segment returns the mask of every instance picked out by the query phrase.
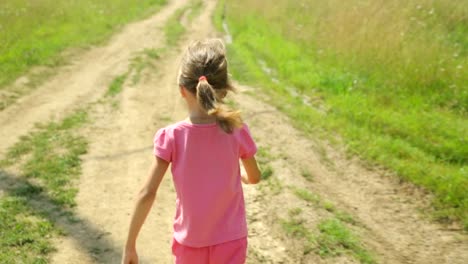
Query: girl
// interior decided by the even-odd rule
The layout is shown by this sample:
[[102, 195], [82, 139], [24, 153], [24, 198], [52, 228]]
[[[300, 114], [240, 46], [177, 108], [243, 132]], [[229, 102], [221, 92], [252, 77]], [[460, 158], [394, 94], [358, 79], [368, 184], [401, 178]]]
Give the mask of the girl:
[[[223, 97], [234, 88], [229, 84], [224, 45], [219, 39], [196, 42], [190, 45], [183, 58], [178, 78], [181, 96], [185, 99], [188, 107], [188, 119], [158, 130], [154, 139], [154, 150], [155, 160], [148, 179], [140, 192], [132, 218], [123, 257], [123, 264], [138, 263], [136, 248], [136, 239], [155, 198], [158, 187], [170, 163], [177, 195], [172, 250], [176, 263], [236, 264], [245, 262], [247, 247], [247, 229], [244, 200], [241, 181], [246, 184], [257, 184], [260, 179], [260, 172], [255, 158], [256, 146], [246, 125], [242, 123], [239, 112], [230, 110], [223, 104]], [[242, 161], [246, 174], [241, 176], [238, 159]]]

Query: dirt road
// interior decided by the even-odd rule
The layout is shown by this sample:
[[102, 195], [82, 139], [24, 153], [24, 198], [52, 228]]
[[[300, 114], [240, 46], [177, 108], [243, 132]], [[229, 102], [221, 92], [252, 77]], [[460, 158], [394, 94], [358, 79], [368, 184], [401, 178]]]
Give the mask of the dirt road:
[[[294, 195], [294, 190], [301, 188], [308, 190], [333, 204], [336, 209], [351, 214], [355, 223], [349, 228], [360, 237], [365, 247], [374, 252], [378, 263], [468, 263], [468, 240], [466, 235], [431, 222], [418, 212], [428, 204], [417, 200], [427, 201], [427, 195], [409, 192], [415, 188], [399, 183], [395, 176], [381, 170], [369, 169], [357, 160], [346, 158], [342, 151], [330, 147], [326, 142], [310, 139], [294, 128], [285, 115], [252, 94], [260, 94], [257, 88], [239, 86], [239, 93], [232, 97], [241, 110], [261, 148], [267, 150], [274, 180], [245, 188], [249, 223], [249, 263], [356, 263], [355, 259], [346, 255], [330, 258], [323, 258], [313, 251], [305, 254], [301, 240], [287, 235], [281, 228], [281, 219], [288, 219], [290, 209], [299, 207], [306, 226], [315, 227], [319, 221], [330, 215], [330, 208], [313, 206]], [[128, 80], [118, 98], [118, 107], [107, 104], [97, 104], [90, 111], [93, 121], [84, 131], [90, 143], [88, 152], [83, 158], [83, 170], [78, 186], [76, 214], [81, 221], [68, 229], [69, 234], [56, 240], [57, 252], [53, 254], [52, 263], [118, 263], [123, 245], [136, 192], [145, 178], [151, 161], [152, 137], [157, 129], [185, 117], [185, 109], [177, 91], [176, 77], [181, 51], [190, 40], [218, 36], [210, 21], [217, 1], [206, 0], [199, 16], [187, 26], [187, 32], [179, 46], [168, 48], [153, 68], [145, 68], [142, 80], [134, 86]], [[20, 135], [27, 134], [35, 122], [46, 122], [52, 117], [59, 119], [79, 107], [102, 98], [113, 78], [127, 71], [132, 55], [147, 48], [161, 48], [166, 45], [162, 26], [177, 9], [187, 4], [188, 0], [172, 1], [158, 13], [143, 21], [128, 25], [104, 46], [94, 48], [75, 58], [71, 65], [59, 69], [59, 73], [40, 87], [0, 113], [1, 132], [0, 155], [16, 142]], [[169, 173], [163, 181], [154, 207], [139, 237], [138, 248], [142, 263], [171, 263], [170, 242], [175, 203], [175, 194]], [[307, 180], [304, 174], [309, 175], [312, 179]]]

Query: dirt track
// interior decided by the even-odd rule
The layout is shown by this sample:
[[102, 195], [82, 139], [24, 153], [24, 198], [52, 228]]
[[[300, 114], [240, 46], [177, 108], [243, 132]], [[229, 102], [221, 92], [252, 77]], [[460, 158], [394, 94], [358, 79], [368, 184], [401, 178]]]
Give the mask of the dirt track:
[[[338, 209], [348, 212], [358, 222], [352, 228], [362, 239], [367, 248], [374, 252], [379, 263], [468, 263], [468, 238], [459, 231], [451, 231], [426, 219], [418, 212], [426, 203], [412, 201], [428, 199], [424, 195], [407, 191], [413, 188], [399, 183], [395, 177], [383, 171], [368, 169], [355, 159], [347, 159], [343, 153], [330, 147], [325, 143], [308, 139], [291, 125], [287, 118], [276, 109], [250, 95], [255, 88], [241, 86], [234, 97], [260, 146], [268, 150], [272, 158], [270, 164], [279, 183], [279, 193], [269, 186], [245, 186], [249, 224], [249, 263], [355, 263], [352, 257], [322, 258], [312, 252], [304, 256], [299, 242], [285, 235], [278, 224], [278, 218], [286, 219], [291, 208], [300, 206], [307, 225], [313, 226], [321, 219], [329, 214], [325, 209], [311, 206], [293, 195], [291, 187], [306, 188], [336, 205]], [[83, 158], [83, 171], [79, 184], [76, 213], [83, 221], [67, 229], [76, 231], [55, 241], [58, 252], [53, 255], [52, 263], [118, 263], [124, 241], [135, 194], [145, 177], [151, 161], [152, 137], [158, 128], [184, 118], [185, 110], [177, 91], [176, 76], [181, 50], [190, 40], [218, 36], [211, 24], [211, 17], [216, 1], [207, 0], [200, 16], [190, 25], [180, 46], [169, 49], [156, 64], [155, 68], [147, 69], [141, 82], [136, 85], [125, 84], [122, 93], [118, 95], [119, 105], [118, 110], [106, 104], [97, 105], [90, 111], [94, 122], [84, 130], [90, 142], [89, 152]], [[189, 2], [184, 1], [172, 1], [157, 14], [143, 21], [129, 25], [102, 47], [94, 48], [75, 58], [71, 65], [59, 70], [58, 74], [40, 87], [0, 113], [1, 132], [0, 155], [16, 142], [17, 138], [32, 129], [34, 122], [47, 122], [51, 117], [60, 118], [77, 108], [102, 97], [112, 79], [126, 71], [132, 55], [146, 48], [159, 48], [165, 45], [162, 26], [174, 11]], [[176, 198], [169, 173], [161, 185], [155, 206], [144, 227], [138, 241], [138, 249], [142, 263], [172, 263], [170, 251], [171, 227]], [[311, 182], [300, 175], [305, 169], [314, 177]]]

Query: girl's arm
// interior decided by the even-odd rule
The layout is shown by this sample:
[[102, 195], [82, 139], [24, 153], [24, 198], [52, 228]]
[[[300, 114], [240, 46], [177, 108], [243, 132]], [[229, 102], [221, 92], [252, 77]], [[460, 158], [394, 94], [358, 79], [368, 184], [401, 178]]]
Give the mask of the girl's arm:
[[124, 252], [123, 263], [138, 263], [136, 252], [136, 240], [140, 230], [150, 210], [155, 199], [158, 188], [165, 173], [169, 165], [168, 162], [158, 157], [156, 157], [150, 170], [149, 176], [138, 195], [136, 204], [132, 215], [131, 222], [126, 243]]
[[261, 177], [261, 173], [258, 167], [255, 157], [245, 159], [241, 159], [247, 175], [242, 175], [242, 181], [246, 184], [256, 184], [260, 181]]

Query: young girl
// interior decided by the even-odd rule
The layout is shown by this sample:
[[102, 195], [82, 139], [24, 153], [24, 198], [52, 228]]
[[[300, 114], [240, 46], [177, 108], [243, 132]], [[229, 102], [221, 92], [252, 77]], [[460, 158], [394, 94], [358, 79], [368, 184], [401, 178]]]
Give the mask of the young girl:
[[[239, 112], [230, 110], [223, 104], [223, 97], [234, 88], [229, 84], [224, 44], [219, 40], [212, 39], [191, 44], [183, 58], [178, 78], [181, 96], [185, 99], [188, 107], [188, 118], [184, 120], [159, 130], [154, 137], [154, 150], [155, 160], [148, 179], [140, 192], [132, 218], [123, 257], [123, 263], [138, 263], [136, 248], [136, 240], [141, 227], [154, 201], [158, 187], [170, 163], [177, 195], [172, 250], [176, 263], [236, 264], [245, 262], [247, 247], [247, 229], [244, 200], [241, 181], [246, 184], [257, 184], [260, 179], [260, 173], [254, 156], [257, 149], [246, 125], [242, 123]], [[246, 174], [241, 176], [239, 159], [242, 161]]]

